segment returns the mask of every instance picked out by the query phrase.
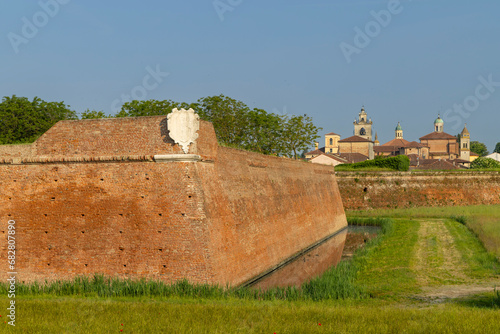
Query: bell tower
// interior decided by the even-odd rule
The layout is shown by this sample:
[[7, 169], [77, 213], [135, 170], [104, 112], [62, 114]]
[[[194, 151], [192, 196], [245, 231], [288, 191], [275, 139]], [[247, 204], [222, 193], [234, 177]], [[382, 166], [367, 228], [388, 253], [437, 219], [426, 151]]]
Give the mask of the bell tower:
[[356, 118], [353, 123], [354, 127], [354, 135], [362, 137], [371, 141], [372, 139], [372, 120], [367, 118], [367, 114], [365, 110], [363, 105], [356, 121]]
[[466, 124], [465, 124], [460, 136], [460, 158], [464, 160], [470, 161], [470, 134], [466, 127]]
[[442, 133], [443, 131], [444, 122], [443, 121], [440, 117], [439, 113], [438, 116], [439, 117], [435, 120], [434, 125], [434, 132]]
[[402, 128], [400, 124], [400, 123], [399, 121], [395, 130], [395, 139], [403, 139], [403, 132]]

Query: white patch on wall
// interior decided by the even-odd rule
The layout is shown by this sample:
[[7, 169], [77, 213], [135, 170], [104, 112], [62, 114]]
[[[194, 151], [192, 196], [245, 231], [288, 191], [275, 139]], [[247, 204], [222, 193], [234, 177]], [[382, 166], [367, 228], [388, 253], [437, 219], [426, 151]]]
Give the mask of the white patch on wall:
[[199, 116], [195, 113], [193, 109], [185, 110], [183, 107], [180, 111], [175, 107], [172, 112], [167, 117], [167, 124], [169, 132], [170, 137], [173, 139], [175, 143], [180, 145], [184, 153], [187, 154], [189, 151], [189, 145], [195, 142], [198, 137], [199, 123]]

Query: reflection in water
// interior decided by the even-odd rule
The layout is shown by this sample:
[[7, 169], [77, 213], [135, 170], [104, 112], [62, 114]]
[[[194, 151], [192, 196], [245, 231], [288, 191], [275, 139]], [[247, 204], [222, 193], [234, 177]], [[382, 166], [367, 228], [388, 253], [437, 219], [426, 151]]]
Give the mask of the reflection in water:
[[342, 261], [350, 260], [354, 254], [357, 249], [364, 247], [367, 242], [372, 239], [376, 237], [381, 230], [381, 227], [377, 226], [363, 226], [349, 225], [346, 240], [344, 246], [342, 257]]
[[340, 261], [347, 233], [347, 229], [345, 229], [334, 236], [316, 247], [301, 255], [294, 260], [283, 267], [276, 270], [256, 281], [251, 284], [251, 287], [265, 290], [274, 287], [299, 286], [303, 283], [325, 272], [329, 267], [334, 266]]

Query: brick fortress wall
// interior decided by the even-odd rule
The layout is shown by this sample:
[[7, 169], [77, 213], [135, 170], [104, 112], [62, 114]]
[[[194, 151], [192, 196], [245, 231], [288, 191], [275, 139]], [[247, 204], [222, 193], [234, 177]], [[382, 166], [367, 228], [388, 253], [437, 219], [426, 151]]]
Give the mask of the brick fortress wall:
[[[346, 222], [333, 168], [257, 154], [218, 146], [212, 124], [201, 121], [198, 141], [191, 145], [190, 152], [201, 156], [200, 162], [155, 162], [153, 156], [159, 154], [180, 154], [182, 150], [170, 140], [166, 130], [166, 116], [153, 117], [70, 121], [59, 122], [27, 149], [11, 150], [7, 156], [0, 145], [0, 232], [7, 240], [7, 222], [12, 219], [16, 221], [17, 261], [18, 280], [26, 282], [73, 278], [78, 275], [91, 275], [98, 273], [125, 278], [152, 278], [169, 282], [184, 278], [194, 282], [202, 282], [239, 284], [263, 272], [319, 240], [343, 228]], [[2, 243], [1, 271], [7, 273], [7, 241]]]
[[383, 208], [402, 208], [428, 206], [456, 206], [490, 204], [500, 204], [500, 176], [498, 172], [437, 171], [437, 172], [431, 171], [427, 172], [379, 172], [375, 173], [343, 172], [336, 173], [339, 188], [345, 210], [359, 210]]

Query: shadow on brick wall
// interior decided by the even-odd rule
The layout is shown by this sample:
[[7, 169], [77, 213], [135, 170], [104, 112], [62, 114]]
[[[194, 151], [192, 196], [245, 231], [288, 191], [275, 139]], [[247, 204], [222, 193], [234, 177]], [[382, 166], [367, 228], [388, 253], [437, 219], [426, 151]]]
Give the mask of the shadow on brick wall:
[[160, 123], [160, 128], [161, 136], [163, 140], [164, 143], [174, 145], [175, 143], [171, 137], [170, 138], [167, 124], [167, 118], [165, 117]]

